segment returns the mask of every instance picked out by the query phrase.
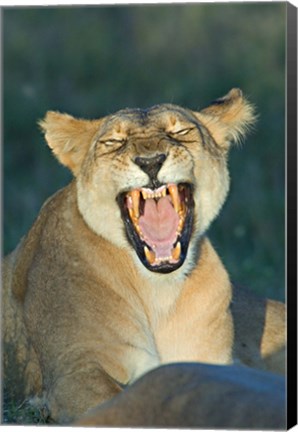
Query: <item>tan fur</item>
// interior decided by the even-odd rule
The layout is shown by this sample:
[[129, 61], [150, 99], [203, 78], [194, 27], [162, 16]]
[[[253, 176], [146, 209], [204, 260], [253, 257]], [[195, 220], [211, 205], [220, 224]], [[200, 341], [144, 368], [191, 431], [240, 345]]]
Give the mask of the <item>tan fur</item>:
[[286, 426], [286, 397], [285, 380], [280, 376], [250, 368], [236, 365], [224, 366], [195, 363], [177, 363], [161, 366], [146, 374], [122, 392], [112, 399], [91, 410], [75, 424], [79, 426], [94, 426], [170, 428], [216, 430], [284, 430]]
[[[15, 251], [4, 260], [4, 342], [13, 348], [13, 360], [5, 353], [5, 372], [7, 380], [21, 369], [24, 395], [38, 394], [47, 406], [53, 419], [59, 422], [70, 422], [92, 407], [112, 397], [144, 373], [166, 363], [189, 361], [227, 365], [236, 360], [256, 367], [283, 372], [284, 360], [277, 351], [284, 348], [284, 306], [276, 302], [263, 303], [243, 293], [238, 300], [238, 290], [232, 289], [227, 272], [204, 233], [219, 212], [228, 192], [227, 150], [229, 142], [239, 140], [253, 120], [252, 107], [235, 88], [224, 98], [198, 113], [171, 105], [155, 106], [146, 113], [146, 124], [141, 120], [137, 110], [124, 110], [102, 119], [92, 121], [78, 120], [66, 114], [49, 112], [41, 124], [48, 143], [58, 160], [70, 168], [75, 176], [70, 185], [58, 192], [45, 203], [34, 225]], [[151, 156], [164, 151], [167, 157], [158, 174], [159, 181], [163, 184], [185, 182], [194, 184], [194, 227], [186, 260], [180, 268], [169, 274], [153, 273], [143, 266], [126, 237], [116, 198], [120, 192], [143, 187], [148, 183], [148, 175], [133, 162], [135, 156]], [[182, 144], [174, 145], [173, 140]]]

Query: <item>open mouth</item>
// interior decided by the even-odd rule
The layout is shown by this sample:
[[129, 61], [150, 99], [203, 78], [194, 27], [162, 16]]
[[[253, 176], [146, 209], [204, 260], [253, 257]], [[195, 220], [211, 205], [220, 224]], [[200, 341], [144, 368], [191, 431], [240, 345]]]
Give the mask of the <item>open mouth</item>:
[[150, 270], [155, 272], [166, 273], [172, 272], [181, 266], [185, 260], [192, 231], [194, 203], [193, 199], [192, 186], [186, 183], [175, 184], [171, 183], [166, 185], [162, 185], [156, 189], [145, 188], [135, 189], [120, 194], [117, 199], [121, 212], [128, 238], [142, 263]]

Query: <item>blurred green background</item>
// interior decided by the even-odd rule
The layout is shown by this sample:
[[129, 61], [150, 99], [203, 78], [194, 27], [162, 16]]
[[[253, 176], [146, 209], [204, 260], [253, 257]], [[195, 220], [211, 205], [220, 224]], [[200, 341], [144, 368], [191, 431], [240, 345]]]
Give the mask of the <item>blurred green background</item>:
[[232, 182], [230, 195], [220, 215], [210, 228], [210, 237], [233, 279], [249, 287], [257, 293], [284, 300], [284, 279], [285, 153], [285, 31], [286, 3], [261, 3], [221, 3], [80, 7], [58, 7], [6, 8], [3, 12], [3, 150], [3, 253], [11, 251], [30, 227], [45, 199], [55, 191], [69, 182], [71, 175], [53, 158], [38, 129], [37, 122], [49, 110], [57, 110], [81, 117], [96, 118], [126, 107], [146, 107], [157, 103], [170, 102], [194, 109], [201, 108], [233, 87], [240, 87], [257, 108], [259, 119], [255, 130], [242, 146], [231, 149], [230, 164]]

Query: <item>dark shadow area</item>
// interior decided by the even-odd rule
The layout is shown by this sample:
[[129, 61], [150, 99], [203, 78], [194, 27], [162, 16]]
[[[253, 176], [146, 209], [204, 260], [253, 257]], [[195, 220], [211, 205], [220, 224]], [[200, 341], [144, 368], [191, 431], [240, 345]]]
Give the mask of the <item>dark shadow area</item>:
[[[265, 299], [257, 297], [253, 293], [239, 285], [233, 283], [233, 290], [231, 306], [231, 310], [233, 318], [234, 330], [234, 347], [235, 345], [234, 356], [237, 358], [241, 358], [244, 363], [251, 367], [251, 359], [254, 359], [256, 363], [254, 366], [262, 369], [263, 365], [263, 362], [261, 358], [260, 348], [265, 325], [266, 301]], [[248, 327], [251, 331], [247, 332]]]
[[234, 331], [234, 358], [239, 360], [244, 364], [255, 368], [276, 371], [283, 375], [286, 373], [285, 366], [285, 348], [286, 332], [284, 320], [286, 312], [282, 304], [274, 304], [274, 311], [272, 302], [256, 295], [250, 290], [233, 283], [232, 290], [232, 294], [231, 311], [233, 319]]

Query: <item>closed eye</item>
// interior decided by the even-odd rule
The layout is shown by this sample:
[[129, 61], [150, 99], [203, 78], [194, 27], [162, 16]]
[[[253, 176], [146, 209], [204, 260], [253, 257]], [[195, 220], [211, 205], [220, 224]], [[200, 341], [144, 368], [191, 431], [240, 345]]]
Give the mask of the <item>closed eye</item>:
[[177, 130], [179, 131], [169, 132], [173, 135], [183, 136], [187, 134], [192, 130], [194, 129], [192, 128], [184, 128], [186, 129]]
[[124, 144], [126, 140], [124, 138], [122, 139], [116, 139], [112, 138], [114, 139], [100, 140], [100, 143], [102, 143], [109, 146], [109, 145], [113, 146], [112, 145], [120, 144]]

